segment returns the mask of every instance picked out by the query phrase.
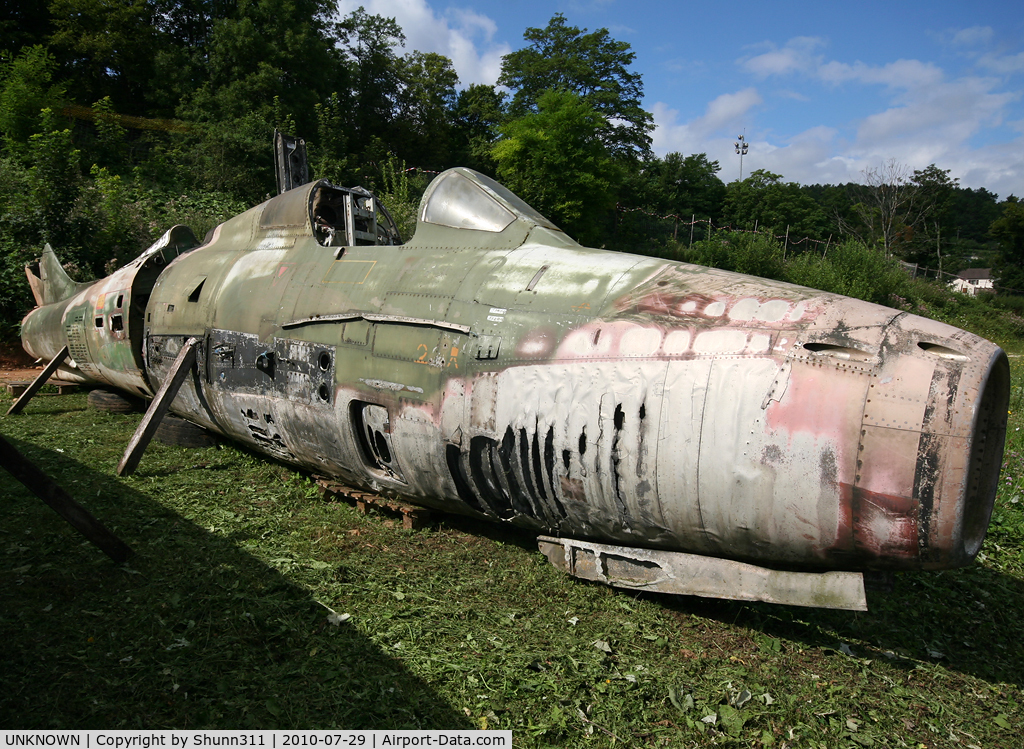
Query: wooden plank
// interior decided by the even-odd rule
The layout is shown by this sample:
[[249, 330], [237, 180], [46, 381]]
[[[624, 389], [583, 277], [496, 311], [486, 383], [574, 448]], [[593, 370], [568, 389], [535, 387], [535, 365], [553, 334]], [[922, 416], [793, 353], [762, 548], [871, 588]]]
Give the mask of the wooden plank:
[[69, 523], [74, 528], [115, 562], [121, 563], [127, 560], [133, 553], [131, 549], [79, 504], [49, 477], [33, 464], [8, 441], [0, 435], [0, 465]]
[[13, 404], [8, 411], [7, 415], [19, 414], [43, 384], [45, 384], [63, 362], [68, 358], [69, 350], [67, 346], [64, 346]]
[[132, 474], [137, 467], [144, 451], [154, 435], [159, 424], [177, 393], [196, 361], [197, 338], [189, 338], [183, 345], [171, 367], [170, 371], [150, 405], [132, 438], [117, 469], [117, 475], [124, 476]]
[[356, 489], [345, 485], [323, 476], [317, 476], [313, 478], [320, 488], [325, 499], [341, 498], [354, 503], [357, 510], [362, 514], [368, 514], [371, 509], [385, 510], [396, 513], [400, 513], [403, 517], [403, 528], [410, 529], [419, 529], [430, 523], [432, 516], [432, 511], [428, 509], [385, 498], [377, 494]]

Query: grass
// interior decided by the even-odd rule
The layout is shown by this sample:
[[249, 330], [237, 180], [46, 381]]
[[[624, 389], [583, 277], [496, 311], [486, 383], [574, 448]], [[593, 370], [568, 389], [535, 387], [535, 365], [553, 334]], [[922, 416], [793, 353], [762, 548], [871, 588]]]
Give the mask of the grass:
[[959, 571], [899, 575], [892, 593], [871, 593], [869, 614], [627, 593], [571, 579], [548, 565], [529, 536], [447, 515], [427, 529], [408, 531], [393, 519], [321, 500], [307, 477], [228, 445], [198, 451], [151, 444], [136, 475], [121, 481], [113, 471], [140, 416], [98, 413], [86, 407], [85, 395], [38, 395], [21, 416], [0, 418], [0, 431], [138, 552], [128, 564], [116, 566], [5, 473], [0, 472], [4, 517], [0, 535], [0, 728], [511, 728], [517, 746], [1000, 747], [1019, 747], [1022, 728], [1024, 554], [1024, 359], [1014, 359], [1013, 409], [1003, 477], [990, 532], [977, 564]]

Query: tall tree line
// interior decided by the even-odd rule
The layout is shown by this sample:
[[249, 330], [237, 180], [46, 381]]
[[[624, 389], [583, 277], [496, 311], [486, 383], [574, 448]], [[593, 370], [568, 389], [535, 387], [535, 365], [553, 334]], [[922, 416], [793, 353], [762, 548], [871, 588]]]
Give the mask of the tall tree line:
[[[394, 19], [360, 10], [339, 18], [331, 0], [14, 0], [0, 11], [0, 288], [4, 298], [21, 286], [21, 263], [49, 241], [84, 274], [98, 274], [132, 257], [173, 221], [189, 222], [197, 232], [274, 192], [270, 138], [275, 128], [306, 138], [314, 174], [341, 184], [364, 184], [399, 202], [414, 203], [432, 171], [463, 164], [497, 177], [582, 242], [617, 249], [670, 255], [715, 229], [758, 230], [813, 242], [793, 243], [793, 253], [827, 246], [841, 236], [857, 238], [884, 254], [948, 272], [970, 265], [999, 265], [1005, 280], [1024, 290], [1020, 204], [1012, 197], [1000, 203], [990, 191], [965, 189], [936, 165], [911, 173], [894, 161], [867, 172], [863, 184], [803, 186], [763, 169], [728, 185], [719, 178], [720, 165], [703, 154], [651, 153], [652, 115], [642, 108], [643, 86], [630, 45], [613, 38], [607, 29], [581, 30], [556, 13], [544, 28], [526, 28], [523, 47], [505, 56], [498, 85], [462, 85], [448, 57], [406, 49], [404, 32]], [[420, 176], [399, 175], [405, 165], [423, 170]]]

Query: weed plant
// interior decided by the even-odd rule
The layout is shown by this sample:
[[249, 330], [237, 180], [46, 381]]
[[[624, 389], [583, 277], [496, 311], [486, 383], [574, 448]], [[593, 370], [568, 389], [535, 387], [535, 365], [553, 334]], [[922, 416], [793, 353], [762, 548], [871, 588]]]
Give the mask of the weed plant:
[[396, 520], [322, 500], [307, 476], [229, 445], [195, 451], [152, 443], [134, 477], [117, 479], [113, 470], [140, 417], [87, 410], [84, 395], [38, 395], [21, 416], [0, 419], [1, 431], [137, 552], [126, 565], [113, 564], [8, 475], [0, 472], [5, 518], [0, 530], [0, 728], [349, 728], [511, 728], [516, 746], [1019, 747], [1024, 652], [1019, 640], [1024, 609], [1024, 368], [1014, 359], [1012, 412], [1003, 474], [989, 535], [976, 563], [962, 570], [898, 575], [892, 592], [870, 594], [868, 614], [622, 592], [572, 579], [548, 565], [529, 535], [446, 515], [425, 530], [405, 531]]

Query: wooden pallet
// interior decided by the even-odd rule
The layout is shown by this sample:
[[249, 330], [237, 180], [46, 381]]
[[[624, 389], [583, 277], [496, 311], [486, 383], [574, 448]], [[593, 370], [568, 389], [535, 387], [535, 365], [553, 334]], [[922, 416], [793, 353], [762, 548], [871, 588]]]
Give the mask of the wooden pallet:
[[[70, 383], [58, 381], [49, 381], [45, 384], [57, 387], [59, 396], [75, 392], [81, 387], [76, 383]], [[10, 382], [5, 384], [7, 391], [12, 397], [17, 398], [21, 396], [27, 389], [31, 383], [25, 382]]]
[[366, 514], [372, 509], [402, 515], [403, 529], [419, 529], [429, 524], [432, 518], [432, 514], [430, 510], [383, 497], [375, 493], [353, 488], [329, 478], [316, 476], [315, 481], [321, 490], [322, 496], [326, 499], [341, 499], [352, 502], [360, 513]]

